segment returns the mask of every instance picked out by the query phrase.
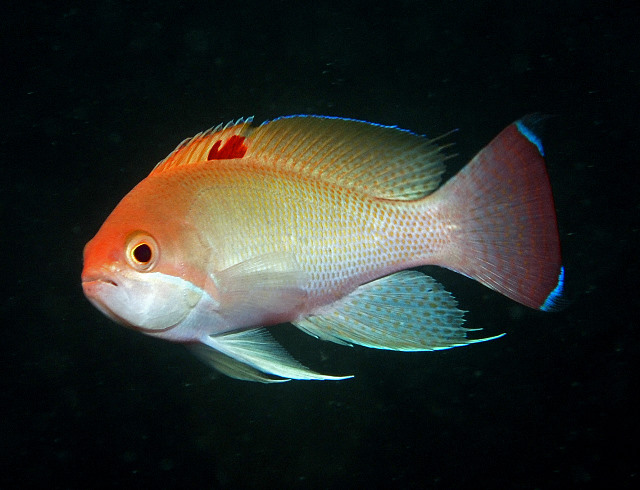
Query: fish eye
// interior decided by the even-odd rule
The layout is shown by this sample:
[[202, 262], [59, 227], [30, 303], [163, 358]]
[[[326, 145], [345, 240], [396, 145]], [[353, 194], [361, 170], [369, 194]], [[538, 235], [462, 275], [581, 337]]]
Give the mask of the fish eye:
[[151, 236], [144, 234], [134, 234], [128, 241], [126, 253], [126, 258], [129, 264], [135, 269], [142, 272], [150, 271], [154, 267], [158, 260], [159, 256], [159, 248], [155, 240]]
[[143, 242], [135, 246], [135, 247], [132, 251], [132, 255], [134, 259], [141, 264], [148, 264], [152, 257], [152, 251], [149, 245]]

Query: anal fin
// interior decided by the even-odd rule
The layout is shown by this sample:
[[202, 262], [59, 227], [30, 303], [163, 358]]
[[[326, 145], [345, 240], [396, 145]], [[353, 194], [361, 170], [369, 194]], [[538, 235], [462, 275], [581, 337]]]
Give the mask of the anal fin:
[[294, 324], [303, 331], [319, 338], [342, 344], [356, 344], [373, 348], [403, 351], [425, 351], [451, 348], [496, 338], [468, 339], [465, 334], [472, 330], [462, 327], [464, 311], [458, 310], [456, 300], [434, 279], [416, 271], [402, 271], [360, 286], [349, 295], [328, 306], [322, 308], [313, 315], [297, 320]]

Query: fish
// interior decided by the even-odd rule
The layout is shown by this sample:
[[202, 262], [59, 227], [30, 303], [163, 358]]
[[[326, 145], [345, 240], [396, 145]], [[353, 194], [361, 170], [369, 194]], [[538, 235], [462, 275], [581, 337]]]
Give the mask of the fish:
[[292, 357], [270, 334], [275, 325], [289, 323], [315, 338], [339, 344], [400, 351], [430, 351], [468, 345], [501, 337], [469, 338], [457, 301], [442, 285], [419, 269], [426, 265], [443, 267], [467, 276], [527, 307], [547, 311], [560, 310], [564, 300], [564, 272], [554, 203], [539, 131], [544, 117], [533, 113], [509, 125], [456, 174], [442, 184], [449, 145], [403, 129], [352, 119], [311, 115], [285, 116], [254, 126], [253, 118], [239, 119], [184, 140], [120, 201], [85, 248], [81, 280], [85, 296], [98, 310], [116, 322], [147, 335], [187, 345], [210, 366], [231, 378], [268, 383], [296, 380], [341, 380], [351, 377], [318, 373]]

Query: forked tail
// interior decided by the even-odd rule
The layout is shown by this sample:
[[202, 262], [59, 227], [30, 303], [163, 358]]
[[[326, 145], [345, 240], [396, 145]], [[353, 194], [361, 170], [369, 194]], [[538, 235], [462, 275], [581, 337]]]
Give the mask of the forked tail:
[[542, 117], [538, 115], [529, 115], [507, 127], [465, 167], [436, 193], [441, 200], [443, 217], [450, 231], [450, 241], [437, 263], [466, 275], [520, 303], [533, 308], [549, 311], [560, 308], [564, 278], [553, 198], [545, 165], [542, 144], [533, 130]]

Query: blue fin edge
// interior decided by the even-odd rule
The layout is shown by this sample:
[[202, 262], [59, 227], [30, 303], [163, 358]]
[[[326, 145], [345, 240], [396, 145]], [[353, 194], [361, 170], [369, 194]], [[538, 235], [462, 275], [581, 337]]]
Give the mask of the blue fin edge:
[[562, 300], [562, 296], [564, 289], [564, 281], [565, 271], [563, 266], [561, 266], [557, 284], [555, 288], [550, 292], [545, 301], [540, 308], [540, 310], [548, 312], [552, 311], [556, 311], [560, 309], [564, 306], [564, 301]]
[[517, 120], [515, 124], [520, 133], [538, 148], [539, 153], [544, 157], [544, 149], [541, 141], [539, 137], [526, 125], [524, 120]]

